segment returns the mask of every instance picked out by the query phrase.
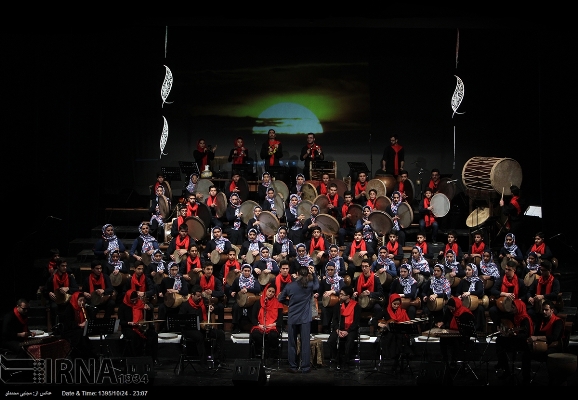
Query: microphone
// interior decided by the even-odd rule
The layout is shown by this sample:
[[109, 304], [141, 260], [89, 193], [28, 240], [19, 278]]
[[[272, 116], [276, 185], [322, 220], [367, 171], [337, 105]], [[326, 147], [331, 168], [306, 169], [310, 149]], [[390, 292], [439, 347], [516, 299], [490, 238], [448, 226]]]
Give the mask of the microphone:
[[53, 216], [49, 216], [47, 217], [53, 219], [61, 221], [63, 220], [60, 218], [58, 218]]
[[559, 236], [563, 234], [561, 233], [559, 233], [549, 238], [549, 240], [550, 240]]

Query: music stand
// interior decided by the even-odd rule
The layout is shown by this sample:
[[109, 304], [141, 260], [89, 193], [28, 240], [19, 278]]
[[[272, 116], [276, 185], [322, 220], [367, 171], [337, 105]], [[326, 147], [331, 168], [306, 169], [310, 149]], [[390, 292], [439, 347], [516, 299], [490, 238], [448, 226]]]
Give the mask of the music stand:
[[[474, 321], [461, 322], [458, 317], [457, 323], [459, 332], [461, 336], [464, 341], [464, 345], [463, 350], [466, 355], [472, 350], [468, 350], [468, 345], [473, 345], [476, 343], [471, 341], [472, 339], [477, 340], [477, 333]], [[467, 360], [463, 360], [461, 364], [453, 378], [454, 380], [462, 369], [469, 370], [474, 376], [476, 380], [480, 380], [477, 375], [469, 364]]]
[[185, 335], [185, 331], [190, 330], [199, 330], [199, 317], [191, 314], [179, 314], [171, 317], [167, 315], [167, 330], [170, 332], [181, 332], [181, 354], [178, 362], [174, 370], [177, 375], [180, 375], [184, 370], [187, 364], [191, 366], [196, 373], [197, 371], [192, 363], [193, 359], [187, 357], [187, 347]]
[[400, 367], [400, 371], [407, 367], [413, 377], [413, 371], [410, 365], [409, 360], [409, 353], [406, 351], [410, 344], [411, 337], [419, 336], [420, 332], [420, 323], [390, 323], [389, 325], [391, 333], [398, 335], [398, 338], [401, 339]]
[[181, 181], [181, 175], [178, 167], [161, 167], [161, 171], [165, 178], [170, 183], [174, 181]]
[[177, 162], [179, 163], [181, 173], [185, 174], [189, 180], [191, 174], [194, 173], [198, 174], [200, 178], [200, 172], [198, 166], [196, 162], [181, 161]]
[[[103, 360], [101, 359], [105, 356], [103, 350], [104, 346], [103, 342], [106, 335], [113, 334], [118, 331], [119, 321], [117, 318], [96, 318], [94, 319], [88, 319], [85, 325], [83, 335], [86, 336], [99, 335], [99, 359]], [[112, 356], [109, 346], [106, 345], [108, 356]]]

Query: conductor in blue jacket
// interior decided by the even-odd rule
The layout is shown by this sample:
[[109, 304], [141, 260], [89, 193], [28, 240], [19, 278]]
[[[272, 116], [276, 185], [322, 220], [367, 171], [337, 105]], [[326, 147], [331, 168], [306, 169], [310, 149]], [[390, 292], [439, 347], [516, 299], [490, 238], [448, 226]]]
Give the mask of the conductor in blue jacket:
[[[278, 300], [283, 303], [288, 305], [288, 361], [290, 366], [289, 371], [293, 373], [308, 373], [311, 371], [310, 366], [310, 328], [312, 317], [312, 306], [313, 294], [319, 289], [319, 282], [313, 266], [300, 266], [298, 273], [298, 277], [292, 282], [287, 284], [279, 295]], [[297, 364], [297, 335], [300, 334], [301, 340], [301, 367], [299, 368]]]

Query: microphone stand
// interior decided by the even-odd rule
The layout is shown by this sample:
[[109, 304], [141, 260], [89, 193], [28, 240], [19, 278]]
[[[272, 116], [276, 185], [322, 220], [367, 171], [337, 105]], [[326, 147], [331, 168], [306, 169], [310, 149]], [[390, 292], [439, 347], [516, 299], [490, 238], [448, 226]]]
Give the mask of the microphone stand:
[[341, 325], [341, 307], [343, 303], [341, 302], [339, 302], [338, 313], [339, 319], [338, 317], [337, 337], [337, 358], [338, 368], [340, 368], [340, 364], [341, 358], [339, 349], [340, 339], [339, 333]]

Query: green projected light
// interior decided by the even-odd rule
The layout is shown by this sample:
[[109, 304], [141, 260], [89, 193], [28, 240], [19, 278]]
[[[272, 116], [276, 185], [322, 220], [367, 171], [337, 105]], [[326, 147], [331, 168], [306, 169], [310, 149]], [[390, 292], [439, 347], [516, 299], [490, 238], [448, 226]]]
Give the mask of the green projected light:
[[253, 134], [267, 134], [268, 130], [272, 128], [279, 134], [306, 134], [311, 132], [317, 134], [324, 132], [319, 121], [315, 114], [307, 108], [299, 104], [293, 103], [278, 103], [268, 108], [261, 113], [256, 120], [257, 126], [253, 127]]

